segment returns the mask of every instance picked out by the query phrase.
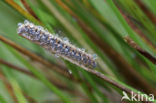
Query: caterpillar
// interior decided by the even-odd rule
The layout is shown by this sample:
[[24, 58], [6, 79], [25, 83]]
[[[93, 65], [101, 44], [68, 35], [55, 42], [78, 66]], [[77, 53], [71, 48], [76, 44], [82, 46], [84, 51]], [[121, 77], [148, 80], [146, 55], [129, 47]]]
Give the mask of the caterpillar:
[[41, 26], [38, 26], [32, 23], [27, 20], [25, 20], [24, 23], [18, 23], [18, 26], [17, 33], [21, 36], [35, 43], [40, 45], [44, 48], [47, 49], [54, 54], [56, 54], [61, 57], [79, 66], [84, 67], [91, 68], [95, 68], [97, 66], [96, 59], [96, 54], [91, 55], [91, 54], [88, 53], [83, 49], [78, 48], [70, 43], [66, 38], [66, 37], [62, 39], [61, 37], [54, 35], [50, 33]]

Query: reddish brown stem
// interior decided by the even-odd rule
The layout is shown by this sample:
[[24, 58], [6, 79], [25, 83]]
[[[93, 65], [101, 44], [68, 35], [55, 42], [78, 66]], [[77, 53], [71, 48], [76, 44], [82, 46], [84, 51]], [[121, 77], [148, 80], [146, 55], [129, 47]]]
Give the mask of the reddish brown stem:
[[135, 49], [144, 56], [148, 59], [154, 64], [156, 64], [156, 58], [154, 57], [150, 54], [137, 45], [130, 37], [126, 36], [125, 38], [124, 36], [125, 41], [133, 48]]
[[136, 3], [142, 10], [152, 22], [156, 25], [156, 16], [145, 6], [141, 0], [134, 0]]
[[39, 20], [39, 19], [30, 7], [25, 0], [21, 0], [22, 3], [29, 13], [38, 20]]
[[16, 97], [12, 88], [12, 87], [8, 81], [7, 83], [7, 80], [1, 70], [0, 71], [0, 79], [3, 80], [4, 84], [6, 87], [8, 91], [8, 92], [12, 98], [14, 102], [14, 103], [18, 103], [18, 101]]
[[132, 16], [131, 18], [127, 15], [125, 14], [127, 13], [125, 13], [118, 7], [119, 10], [122, 15], [131, 28], [144, 40], [147, 44], [155, 50], [156, 50], [156, 46], [154, 45], [153, 44], [145, 35], [137, 26], [134, 22], [133, 24], [133, 20], [131, 20]]
[[[17, 71], [21, 72], [29, 76], [33, 77], [37, 79], [35, 75], [34, 75], [30, 72], [24, 68], [19, 67], [12, 64], [4, 60], [0, 59], [0, 64], [2, 64], [9, 67], [11, 69], [13, 69]], [[52, 78], [48, 78], [49, 81], [53, 84], [59, 88], [60, 88], [64, 90], [70, 90], [70, 88], [68, 88], [66, 84], [64, 84], [61, 82]]]
[[[19, 103], [14, 93], [13, 89], [11, 85], [2, 72], [0, 68], [0, 79], [3, 80], [3, 81], [5, 85], [8, 90], [8, 91], [13, 99], [15, 103]], [[33, 98], [29, 96], [25, 93], [23, 91], [24, 96], [26, 97], [29, 102], [30, 103], [37, 103]]]

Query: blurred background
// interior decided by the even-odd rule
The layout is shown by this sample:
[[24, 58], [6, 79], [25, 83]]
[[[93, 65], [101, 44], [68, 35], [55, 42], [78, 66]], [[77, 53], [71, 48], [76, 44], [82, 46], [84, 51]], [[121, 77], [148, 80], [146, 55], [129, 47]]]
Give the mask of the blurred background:
[[[138, 93], [153, 94], [156, 98], [156, 18], [156, 0], [0, 0], [0, 103], [122, 103], [133, 103], [133, 101], [125, 100], [121, 101], [123, 91], [130, 95], [131, 91]], [[96, 54], [98, 58], [96, 61], [98, 63], [97, 67], [90, 72], [86, 71], [82, 68], [52, 54], [43, 48], [36, 44], [19, 36], [17, 33], [17, 24], [27, 19], [37, 25], [41, 25], [50, 32], [61, 37], [62, 38], [67, 37], [71, 43], [77, 47], [85, 49], [87, 53]], [[95, 75], [101, 73], [103, 77]]]

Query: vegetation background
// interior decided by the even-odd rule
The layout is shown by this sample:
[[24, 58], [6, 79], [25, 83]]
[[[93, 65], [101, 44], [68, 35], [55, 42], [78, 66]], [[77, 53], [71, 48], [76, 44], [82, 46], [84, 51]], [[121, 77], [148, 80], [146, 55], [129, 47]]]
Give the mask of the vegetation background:
[[[131, 103], [131, 101], [121, 101], [123, 91], [127, 92], [129, 95], [132, 91], [136, 93], [141, 93], [152, 94], [156, 97], [156, 41], [156, 0], [0, 0], [0, 103], [76, 103], [121, 103], [119, 102]], [[99, 56], [97, 60], [98, 66], [93, 70], [85, 70], [61, 58], [57, 58], [52, 54], [39, 46], [21, 37], [17, 33], [17, 23], [24, 21], [26, 19], [38, 25], [41, 25], [46, 28], [52, 33], [54, 33], [62, 37], [68, 37], [72, 44], [81, 48], [85, 48], [88, 53], [95, 53]]]

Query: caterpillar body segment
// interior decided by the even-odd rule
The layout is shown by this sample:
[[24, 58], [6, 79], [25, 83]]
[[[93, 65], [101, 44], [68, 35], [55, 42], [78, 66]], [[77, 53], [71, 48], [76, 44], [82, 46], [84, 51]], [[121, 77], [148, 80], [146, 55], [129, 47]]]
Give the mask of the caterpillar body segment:
[[35, 24], [28, 22], [30, 21], [25, 20], [23, 24], [21, 23], [18, 24], [18, 29], [17, 31], [19, 35], [38, 44], [47, 49], [53, 53], [56, 54], [61, 57], [79, 66], [84, 67], [91, 68], [95, 68], [97, 64], [96, 64], [95, 60], [96, 58], [95, 54], [93, 55], [89, 54], [82, 49], [78, 48], [70, 43], [68, 40], [63, 39], [58, 36], [56, 36], [50, 33], [46, 30], [43, 29], [43, 27], [34, 25]]

